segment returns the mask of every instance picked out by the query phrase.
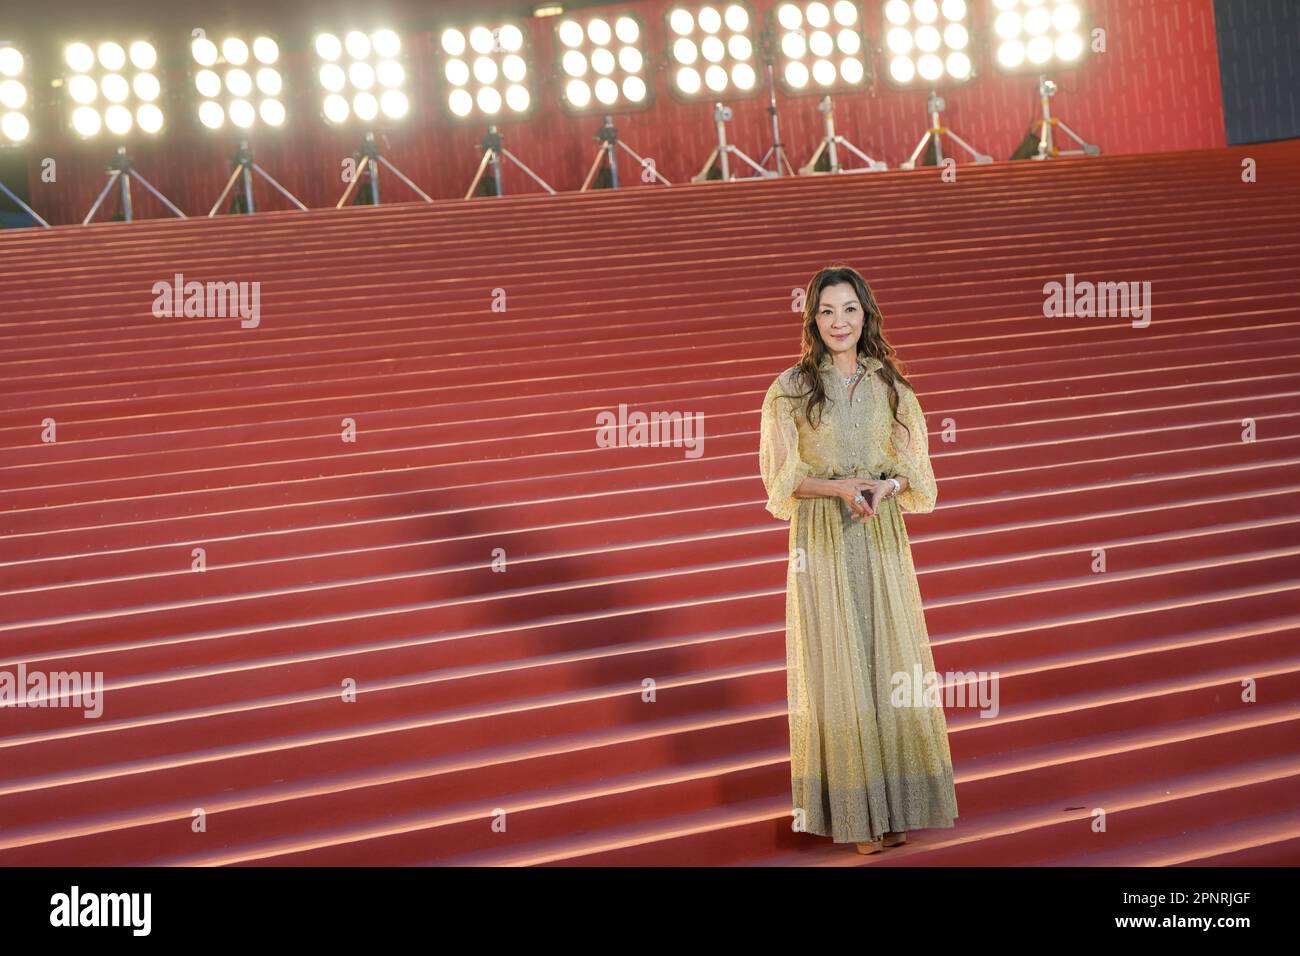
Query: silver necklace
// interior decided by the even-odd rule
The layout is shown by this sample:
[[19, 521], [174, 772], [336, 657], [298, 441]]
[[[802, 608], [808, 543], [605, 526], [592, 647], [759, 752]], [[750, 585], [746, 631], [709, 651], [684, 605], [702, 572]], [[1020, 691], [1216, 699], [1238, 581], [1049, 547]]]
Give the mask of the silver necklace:
[[847, 377], [841, 376], [843, 381], [846, 386], [850, 386], [855, 383], [862, 373], [862, 369], [858, 368], [851, 376]]

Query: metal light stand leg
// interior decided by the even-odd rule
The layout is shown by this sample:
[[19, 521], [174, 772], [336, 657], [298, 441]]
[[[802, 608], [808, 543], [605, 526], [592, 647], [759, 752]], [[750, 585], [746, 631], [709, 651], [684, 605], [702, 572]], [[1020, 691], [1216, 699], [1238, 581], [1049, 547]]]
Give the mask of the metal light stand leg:
[[490, 126], [482, 145], [484, 156], [466, 198], [471, 198], [482, 176], [488, 162], [492, 164], [497, 196], [503, 195], [503, 191], [500, 167], [500, 157], [504, 156], [550, 194], [555, 195], [556, 191], [517, 157], [502, 145], [502, 137], [495, 126]]
[[[1040, 160], [1060, 156], [1097, 155], [1101, 152], [1099, 146], [1086, 142], [1059, 118], [1052, 116], [1050, 108], [1050, 98], [1055, 95], [1058, 89], [1055, 83], [1042, 74], [1039, 78], [1039, 93], [1042, 115], [1040, 122], [1039, 148], [1035, 159]], [[1056, 148], [1053, 141], [1053, 127], [1059, 127], [1082, 148], [1073, 150], [1061, 150]]]
[[433, 203], [432, 198], [415, 184], [381, 153], [373, 131], [367, 131], [363, 140], [363, 144], [356, 155], [359, 161], [356, 174], [345, 190], [335, 208], [343, 208], [361, 179], [363, 171], [367, 174], [372, 206], [380, 205], [379, 176], [380, 163], [426, 203]]
[[82, 223], [88, 225], [103, 203], [115, 183], [120, 189], [121, 204], [124, 220], [129, 222], [133, 220], [133, 209], [130, 182], [133, 179], [142, 185], [163, 205], [178, 218], [187, 218], [185, 214], [133, 168], [124, 146], [119, 146], [109, 167], [109, 179]]
[[[693, 182], [705, 181], [715, 162], [719, 164], [722, 181], [733, 181], [738, 178], [774, 178], [777, 174], [756, 162], [741, 150], [727, 142], [725, 125], [732, 117], [732, 110], [718, 101], [714, 107], [714, 121], [719, 144], [713, 149], [700, 172], [692, 178]], [[738, 177], [732, 174], [729, 159], [733, 154], [738, 159], [747, 164], [757, 172], [758, 176]]]
[[780, 138], [780, 131], [775, 90], [775, 84], [773, 66], [769, 59], [766, 65], [768, 77], [769, 103], [767, 110], [771, 121], [773, 144], [765, 153], [760, 163], [763, 168], [767, 168], [769, 160], [775, 157], [775, 176], [790, 175], [795, 175], [794, 171]]
[[[888, 165], [866, 154], [843, 137], [835, 133], [832, 97], [826, 96], [818, 103], [818, 109], [824, 116], [825, 135], [807, 164], [799, 169], [801, 175], [817, 174], [816, 166], [823, 152], [828, 153], [829, 173], [873, 172], [886, 170]], [[867, 164], [865, 168], [846, 169], [838, 163], [837, 145], [842, 146]]]
[[579, 191], [587, 191], [594, 180], [602, 161], [607, 161], [609, 166], [611, 189], [618, 189], [620, 184], [617, 163], [617, 148], [621, 148], [634, 158], [642, 169], [649, 169], [654, 177], [665, 185], [672, 184], [642, 157], [618, 138], [617, 130], [612, 124], [612, 117], [606, 114], [595, 138], [600, 143], [593, 163]]
[[2, 182], [0, 182], [0, 191], [19, 207], [38, 224], [46, 229], [51, 228], [49, 223], [40, 216], [25, 202]]
[[908, 160], [900, 165], [900, 169], [910, 170], [915, 168], [916, 162], [931, 139], [935, 141], [937, 163], [942, 164], [944, 159], [942, 141], [943, 136], [948, 136], [971, 155], [976, 163], [992, 163], [991, 155], [981, 153], [971, 146], [953, 131], [943, 126], [940, 113], [946, 108], [946, 102], [932, 89], [927, 101], [927, 110], [930, 116], [930, 125]]
[[252, 152], [247, 141], [241, 141], [233, 161], [234, 166], [231, 176], [222, 192], [208, 214], [208, 218], [214, 218], [238, 180], [242, 180], [242, 188], [245, 201], [246, 212], [250, 214], [255, 212], [251, 173], [255, 172], [303, 212], [308, 208], [254, 161]]

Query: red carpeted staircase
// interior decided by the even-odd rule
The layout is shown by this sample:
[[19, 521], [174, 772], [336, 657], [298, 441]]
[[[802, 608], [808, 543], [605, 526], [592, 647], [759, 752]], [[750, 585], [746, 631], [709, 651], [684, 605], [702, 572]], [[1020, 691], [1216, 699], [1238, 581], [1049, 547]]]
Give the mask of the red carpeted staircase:
[[[955, 184], [931, 170], [190, 221], [162, 221], [0, 234], [0, 321], [5, 349], [0, 418], [0, 672], [103, 671], [104, 715], [66, 708], [0, 708], [0, 864], [711, 864], [854, 865], [1300, 863], [1300, 143], [1217, 151], [959, 168]], [[769, 518], [757, 472], [758, 406], [769, 383], [799, 352], [791, 291], [836, 259], [856, 265], [872, 281], [929, 420], [940, 507], [908, 519], [938, 669], [1000, 674], [998, 715], [948, 711], [961, 819], [872, 858], [791, 829], [783, 636], [787, 525]], [[154, 318], [154, 283], [185, 280], [261, 283], [259, 325], [243, 329], [238, 318]], [[704, 414], [705, 450], [597, 446], [597, 415], [620, 407]], [[1152, 283], [1152, 319], [1044, 317], [1044, 283], [1077, 279]], [[1257, 160], [1258, 182], [1242, 183], [1242, 158]]]

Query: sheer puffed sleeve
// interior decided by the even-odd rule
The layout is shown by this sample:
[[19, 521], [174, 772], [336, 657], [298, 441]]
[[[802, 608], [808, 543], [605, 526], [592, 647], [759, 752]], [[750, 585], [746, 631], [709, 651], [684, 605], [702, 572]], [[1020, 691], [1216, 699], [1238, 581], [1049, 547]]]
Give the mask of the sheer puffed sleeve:
[[915, 391], [899, 382], [900, 398], [898, 414], [911, 432], [904, 430], [897, 422], [893, 423], [890, 452], [893, 463], [892, 476], [908, 478], [908, 488], [897, 496], [899, 508], [906, 512], [927, 513], [934, 509], [937, 498], [937, 485], [929, 457], [927, 425]]
[[789, 521], [797, 511], [799, 499], [794, 498], [794, 490], [810, 472], [811, 466], [801, 460], [799, 452], [798, 426], [795, 416], [795, 403], [800, 400], [788, 371], [775, 380], [767, 391], [762, 406], [759, 457], [760, 473], [768, 494], [767, 509], [774, 517]]

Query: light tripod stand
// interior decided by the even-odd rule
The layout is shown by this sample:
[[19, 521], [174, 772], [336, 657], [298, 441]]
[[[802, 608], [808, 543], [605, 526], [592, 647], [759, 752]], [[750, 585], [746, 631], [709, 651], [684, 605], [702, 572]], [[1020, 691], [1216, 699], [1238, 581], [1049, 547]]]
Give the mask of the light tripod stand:
[[474, 178], [464, 198], [472, 198], [488, 168], [491, 166], [496, 197], [504, 195], [501, 174], [501, 156], [505, 157], [541, 186], [550, 194], [554, 195], [556, 191], [525, 164], [503, 146], [503, 138], [496, 126], [489, 126], [488, 131], [479, 147], [483, 150], [483, 156], [479, 164]]
[[[769, 103], [767, 110], [771, 121], [773, 145], [769, 147], [759, 165], [766, 169], [770, 160], [775, 159], [774, 176], [794, 175], [794, 171], [781, 141], [775, 89], [774, 70], [770, 57], [766, 65], [768, 79]], [[765, 44], [771, 40], [765, 32]], [[765, 50], [771, 48], [765, 45]]]
[[617, 162], [617, 148], [621, 148], [634, 158], [643, 170], [649, 170], [653, 176], [665, 185], [672, 185], [656, 168], [618, 138], [617, 130], [612, 124], [611, 116], [606, 114], [595, 138], [599, 144], [596, 157], [579, 191], [587, 191], [594, 180], [602, 162], [607, 162], [610, 176], [610, 189], [619, 189], [619, 176]]
[[354, 175], [335, 208], [343, 207], [360, 181], [363, 171], [368, 174], [368, 188], [372, 205], [378, 206], [380, 202], [379, 177], [379, 165], [381, 164], [424, 201], [431, 204], [433, 199], [416, 185], [385, 157], [381, 153], [373, 131], [366, 131], [362, 145], [355, 156], [358, 162]]
[[250, 214], [255, 212], [255, 207], [252, 186], [252, 173], [257, 173], [273, 187], [302, 211], [307, 211], [307, 207], [253, 160], [253, 154], [247, 141], [241, 141], [232, 162], [234, 168], [227, 184], [208, 214], [208, 218], [214, 218], [236, 183], [240, 182], [245, 212]]
[[[1060, 156], [1097, 155], [1101, 152], [1099, 146], [1088, 143], [1072, 130], [1065, 122], [1051, 114], [1050, 99], [1058, 90], [1057, 84], [1043, 75], [1039, 77], [1038, 91], [1041, 104], [1041, 117], [1039, 121], [1039, 145], [1037, 155], [1033, 158], [1040, 160]], [[1053, 140], [1053, 127], [1058, 127], [1062, 130], [1079, 145], [1081, 149], [1061, 150], [1055, 147]]]
[[901, 169], [910, 170], [915, 168], [916, 162], [930, 141], [934, 140], [936, 163], [942, 165], [944, 158], [942, 139], [947, 136], [972, 155], [976, 163], [992, 163], [992, 157], [977, 150], [951, 130], [942, 125], [941, 112], [946, 108], [946, 101], [932, 89], [929, 94], [927, 102], [927, 111], [930, 117], [930, 125], [908, 160], [899, 165]]
[[[823, 114], [825, 134], [818, 147], [806, 165], [800, 168], [800, 175], [807, 175], [817, 173], [816, 165], [824, 152], [827, 156], [829, 165], [828, 173], [875, 172], [887, 169], [886, 164], [873, 158], [836, 133], [834, 127], [832, 98], [827, 94], [818, 104], [818, 111]], [[840, 165], [836, 147], [842, 147], [866, 163], [866, 168], [846, 169]]]
[[0, 182], [0, 192], [6, 196], [38, 224], [46, 229], [51, 228], [49, 223], [40, 216], [25, 202], [2, 182]]
[[[714, 122], [718, 141], [698, 174], [691, 178], [694, 183], [706, 180], [711, 169], [717, 164], [723, 181], [731, 181], [738, 179], [773, 178], [779, 174], [762, 166], [735, 146], [727, 142], [726, 131], [726, 123], [732, 119], [732, 110], [721, 102], [716, 102], [713, 109]], [[747, 164], [757, 172], [757, 176], [737, 177], [731, 171], [730, 160], [732, 156]]]
[[124, 146], [119, 146], [108, 168], [108, 181], [84, 219], [82, 225], [89, 224], [103, 203], [114, 185], [119, 187], [123, 219], [128, 222], [133, 220], [133, 208], [130, 184], [132, 179], [140, 183], [162, 204], [178, 218], [187, 218], [185, 214], [133, 168]]

